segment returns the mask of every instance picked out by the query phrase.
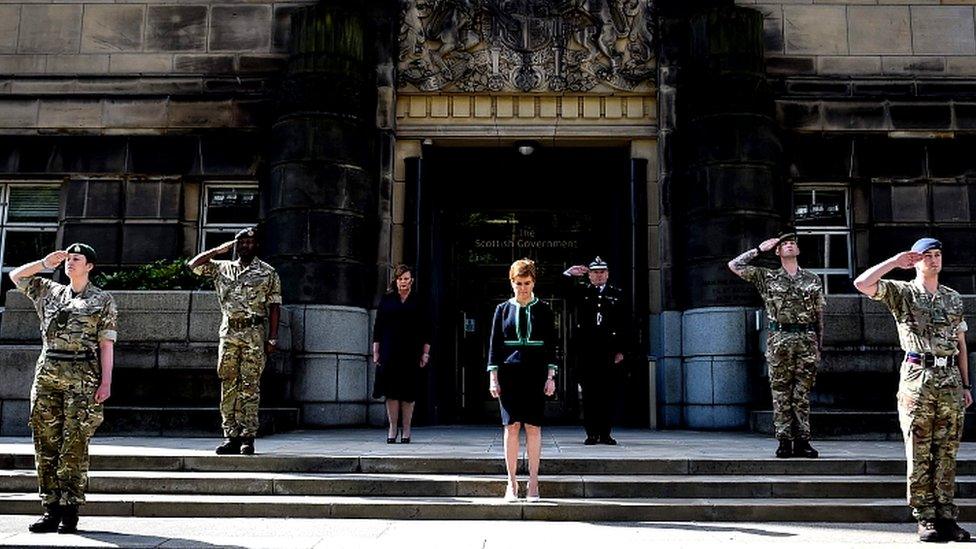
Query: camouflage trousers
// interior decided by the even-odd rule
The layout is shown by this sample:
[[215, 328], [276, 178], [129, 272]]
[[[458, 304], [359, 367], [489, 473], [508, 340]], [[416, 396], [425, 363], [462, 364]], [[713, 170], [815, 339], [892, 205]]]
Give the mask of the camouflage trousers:
[[29, 425], [32, 431], [39, 491], [43, 504], [79, 505], [84, 503], [88, 481], [89, 455], [89, 442], [103, 419], [103, 406], [94, 402], [94, 395], [99, 384], [95, 373], [99, 365], [66, 361], [46, 361], [42, 359], [39, 363], [31, 393], [31, 403]]
[[263, 327], [257, 327], [235, 332], [221, 337], [218, 352], [218, 376], [221, 381], [221, 397], [220, 408], [224, 437], [251, 437], [256, 436], [259, 424], [258, 417], [260, 394], [260, 381], [266, 359], [264, 348], [265, 340]]
[[817, 335], [812, 332], [793, 333], [787, 332], [771, 332], [767, 341], [766, 357], [768, 365], [772, 398], [775, 435], [778, 440], [809, 440], [811, 435], [809, 394], [815, 380], [819, 354], [817, 347]]
[[952, 365], [929, 367], [906, 362], [902, 364], [898, 395], [898, 412], [905, 443], [907, 463], [907, 499], [916, 519], [958, 518], [958, 509], [954, 503], [956, 460], [964, 425], [964, 408], [960, 375], [957, 367]]

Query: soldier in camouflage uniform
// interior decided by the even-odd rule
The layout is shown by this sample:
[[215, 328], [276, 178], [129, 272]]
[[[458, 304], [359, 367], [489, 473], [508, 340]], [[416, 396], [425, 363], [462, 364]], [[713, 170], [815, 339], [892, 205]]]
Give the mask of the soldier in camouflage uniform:
[[[256, 257], [257, 247], [256, 228], [241, 230], [234, 240], [200, 254], [192, 259], [189, 265], [195, 274], [213, 278], [222, 313], [217, 373], [221, 381], [221, 399], [220, 406], [223, 432], [226, 439], [216, 450], [216, 454], [237, 454], [250, 455], [254, 453], [254, 439], [259, 428], [258, 414], [261, 375], [265, 366], [266, 356], [276, 349], [281, 299], [281, 285], [279, 277], [274, 268]], [[236, 249], [238, 260], [213, 260], [212, 257]]]
[[[778, 458], [799, 457], [816, 458], [819, 454], [809, 443], [811, 437], [809, 393], [814, 383], [822, 345], [822, 318], [825, 302], [821, 277], [799, 267], [797, 258], [800, 252], [794, 233], [787, 233], [779, 237], [766, 240], [757, 248], [747, 251], [731, 261], [728, 266], [735, 274], [755, 285], [761, 294], [768, 317], [767, 359], [772, 396], [775, 434], [779, 444], [775, 454]], [[761, 252], [768, 252], [774, 249], [781, 262], [781, 268], [775, 270], [748, 265]]]
[[[942, 265], [942, 244], [936, 239], [924, 238], [917, 241], [910, 251], [900, 253], [869, 269], [855, 280], [855, 287], [862, 293], [886, 305], [891, 311], [896, 322], [900, 345], [905, 354], [901, 367], [897, 398], [899, 417], [906, 446], [908, 502], [918, 523], [919, 538], [923, 541], [968, 541], [971, 535], [957, 524], [958, 510], [954, 502], [956, 458], [963, 430], [964, 411], [972, 402], [968, 373], [968, 361], [965, 334], [968, 328], [963, 316], [963, 301], [957, 292], [938, 283]], [[882, 279], [885, 275], [896, 268], [916, 270], [916, 278], [911, 282]]]
[[[9, 275], [17, 288], [33, 301], [40, 320], [42, 351], [37, 361], [32, 387], [29, 425], [33, 434], [39, 490], [46, 511], [43, 517], [29, 527], [30, 532], [41, 533], [49, 532], [72, 533], [77, 529], [79, 505], [84, 504], [89, 462], [89, 442], [103, 418], [102, 403], [110, 397], [116, 333], [117, 311], [112, 296], [89, 283], [89, 274], [96, 260], [95, 251], [85, 244], [73, 244], [64, 251], [56, 251], [39, 260], [14, 269]], [[71, 284], [63, 285], [35, 275], [44, 270], [57, 268], [62, 262]]]

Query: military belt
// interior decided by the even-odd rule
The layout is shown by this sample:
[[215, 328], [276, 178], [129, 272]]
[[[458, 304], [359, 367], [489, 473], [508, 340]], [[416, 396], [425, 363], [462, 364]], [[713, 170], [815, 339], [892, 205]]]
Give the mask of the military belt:
[[240, 317], [228, 318], [228, 328], [236, 330], [243, 329], [263, 325], [264, 321], [264, 317], [258, 316], [250, 316], [246, 317]]
[[72, 361], [90, 361], [95, 359], [95, 353], [90, 350], [71, 351], [69, 350], [47, 350], [44, 354], [45, 360]]
[[804, 332], [817, 331], [820, 326], [816, 323], [780, 323], [776, 321], [769, 321], [769, 331], [774, 332], [781, 332], [800, 333]]
[[923, 365], [926, 367], [940, 366], [954, 366], [956, 362], [956, 356], [936, 356], [930, 353], [921, 353], [907, 352], [905, 356], [905, 362], [909, 362], [914, 364]]

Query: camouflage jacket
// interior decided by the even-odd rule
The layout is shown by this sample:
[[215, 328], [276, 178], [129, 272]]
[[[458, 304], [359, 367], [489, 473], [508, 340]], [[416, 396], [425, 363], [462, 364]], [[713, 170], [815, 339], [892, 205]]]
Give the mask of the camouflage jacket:
[[243, 267], [239, 260], [230, 261], [224, 260], [212, 260], [194, 269], [195, 274], [213, 278], [217, 296], [223, 316], [220, 332], [221, 336], [227, 335], [229, 330], [228, 319], [263, 318], [268, 317], [270, 304], [281, 304], [281, 286], [280, 279], [273, 267], [255, 257], [249, 265]]
[[33, 301], [40, 320], [40, 329], [44, 350], [75, 351], [87, 350], [97, 354], [99, 340], [115, 341], [117, 337], [117, 309], [114, 300], [110, 294], [89, 283], [81, 293], [75, 296], [70, 286], [57, 283], [45, 278], [34, 276], [21, 279], [16, 287]]
[[819, 276], [806, 270], [800, 269], [795, 277], [791, 276], [783, 268], [773, 269], [746, 265], [740, 276], [756, 286], [763, 300], [769, 320], [784, 324], [795, 324], [818, 323], [825, 304], [822, 282]]
[[882, 279], [878, 283], [877, 291], [872, 298], [885, 304], [893, 314], [896, 323], [901, 349], [907, 352], [930, 353], [940, 356], [958, 355], [957, 334], [969, 330], [963, 315], [964, 308], [962, 299], [959, 293], [941, 284], [935, 294], [930, 296], [919, 281], [903, 281]]

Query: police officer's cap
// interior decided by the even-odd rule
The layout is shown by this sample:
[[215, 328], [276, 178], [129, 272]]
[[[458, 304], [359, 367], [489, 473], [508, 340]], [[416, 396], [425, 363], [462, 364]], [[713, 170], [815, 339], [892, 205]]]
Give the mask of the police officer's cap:
[[589, 263], [588, 268], [590, 271], [597, 270], [608, 270], [608, 264], [597, 255], [593, 261]]
[[235, 236], [235, 240], [243, 238], [256, 238], [258, 233], [257, 227], [249, 227], [239, 231]]
[[94, 248], [89, 245], [82, 243], [75, 243], [70, 245], [66, 248], [66, 252], [70, 254], [79, 254], [83, 255], [88, 263], [93, 263], [97, 262], [97, 256]]
[[934, 249], [942, 249], [942, 243], [937, 239], [929, 237], [925, 237], [916, 241], [913, 245], [911, 249], [912, 252], [922, 253]]

